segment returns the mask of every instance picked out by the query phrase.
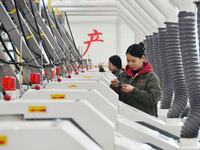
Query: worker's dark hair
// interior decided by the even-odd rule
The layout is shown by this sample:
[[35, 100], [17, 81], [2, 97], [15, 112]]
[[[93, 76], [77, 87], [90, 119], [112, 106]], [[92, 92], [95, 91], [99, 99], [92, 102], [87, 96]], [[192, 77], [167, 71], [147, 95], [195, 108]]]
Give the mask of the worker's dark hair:
[[143, 58], [142, 57], [144, 54], [145, 56], [145, 50], [144, 45], [141, 41], [139, 44], [134, 44], [128, 47], [127, 52], [126, 50], [126, 54], [129, 54], [135, 57]]
[[121, 59], [118, 55], [114, 55], [110, 57], [109, 60], [111, 63], [119, 69], [123, 68], [122, 67], [122, 63]]

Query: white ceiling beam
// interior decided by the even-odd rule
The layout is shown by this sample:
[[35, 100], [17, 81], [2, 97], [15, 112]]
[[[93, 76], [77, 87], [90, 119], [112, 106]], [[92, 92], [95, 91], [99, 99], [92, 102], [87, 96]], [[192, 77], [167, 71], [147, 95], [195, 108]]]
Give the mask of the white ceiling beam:
[[122, 5], [131, 13], [133, 17], [137, 19], [149, 32], [154, 32], [156, 29], [156, 27], [152, 27], [152, 25], [144, 19], [141, 15], [142, 14], [140, 14], [131, 7], [127, 1], [128, 0], [119, 0]]
[[64, 11], [71, 12], [69, 11], [74, 12], [117, 12], [117, 8], [115, 7], [60, 7], [57, 9], [61, 12], [66, 12]]
[[118, 13], [116, 12], [77, 12], [79, 11], [76, 12], [64, 11], [68, 14], [66, 15], [73, 16], [118, 16]]
[[133, 16], [131, 14], [124, 6], [119, 3], [117, 3], [117, 7], [119, 10], [119, 11], [123, 12], [123, 15], [124, 13], [126, 17], [130, 19], [129, 20], [133, 23], [132, 24], [138, 27], [138, 29], [141, 29], [139, 30], [146, 34], [148, 34], [148, 32], [149, 32], [147, 28], [146, 28]]
[[195, 4], [191, 1], [193, 0], [170, 0], [169, 2], [172, 4], [176, 5], [176, 7], [177, 7], [179, 11], [183, 11], [194, 12], [195, 10]]
[[150, 0], [151, 3], [163, 14], [166, 18], [165, 22], [177, 22], [178, 20], [178, 10], [177, 10], [174, 8], [172, 6], [169, 2], [168, 0]]
[[123, 14], [123, 13], [120, 9], [118, 12], [119, 16], [127, 25], [135, 34], [138, 38], [136, 39], [141, 39], [141, 40], [145, 38], [145, 33], [144, 33], [139, 29], [138, 28], [138, 27], [131, 22], [125, 14]]
[[135, 0], [135, 1], [139, 6], [140, 4], [141, 9], [142, 7], [144, 11], [145, 9], [146, 13], [147, 13], [156, 21], [159, 26], [159, 27], [163, 27], [164, 25], [164, 23], [163, 23], [165, 20], [166, 19], [164, 15], [162, 14], [161, 13], [161, 12], [157, 10], [155, 6], [148, 0]]
[[88, 24], [94, 23], [94, 22], [99, 24], [104, 23], [108, 24], [110, 23], [114, 23], [118, 22], [115, 20], [117, 20], [117, 16], [104, 16], [106, 15], [102, 16], [97, 16], [93, 15], [95, 16], [90, 15], [86, 16], [88, 15], [79, 16], [81, 15], [77, 16], [73, 15], [74, 16], [70, 15], [67, 14], [68, 16], [69, 21], [72, 23]]
[[158, 27], [158, 23], [147, 13], [146, 13], [144, 9], [139, 6], [141, 5], [139, 5], [134, 1], [136, 0], [127, 0], [127, 3], [136, 11], [140, 14], [141, 14], [141, 18], [142, 16], [148, 23], [149, 21], [149, 24], [153, 25], [151, 26], [155, 28], [156, 27], [157, 28]]
[[110, 7], [115, 6], [115, 0], [109, 0], [93, 1], [81, 1], [69, 0], [61, 1], [55, 0], [57, 1], [53, 1], [51, 4], [51, 7], [100, 7], [98, 6], [105, 7]]

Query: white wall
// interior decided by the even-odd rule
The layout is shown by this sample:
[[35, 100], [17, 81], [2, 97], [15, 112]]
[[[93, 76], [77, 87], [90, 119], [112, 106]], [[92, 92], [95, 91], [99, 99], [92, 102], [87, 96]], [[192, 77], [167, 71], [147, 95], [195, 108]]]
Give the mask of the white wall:
[[87, 41], [91, 38], [86, 34], [91, 33], [93, 33], [93, 29], [97, 29], [98, 31], [102, 32], [102, 34], [99, 38], [104, 40], [104, 42], [95, 42], [91, 44], [89, 51], [85, 57], [83, 58], [91, 58], [94, 65], [98, 64], [102, 62], [107, 65], [108, 59], [111, 55], [116, 55], [114, 54], [120, 55], [125, 63], [126, 63], [125, 54], [125, 52], [127, 48], [130, 44], [134, 42], [134, 34], [121, 20], [114, 16], [70, 16], [69, 19], [70, 24], [72, 31], [77, 47], [82, 47], [82, 52], [86, 49], [87, 45], [83, 43], [85, 42], [83, 41]]
[[126, 65], [127, 61], [126, 60], [126, 54], [125, 54], [127, 49], [130, 45], [134, 44], [135, 40], [135, 35], [133, 31], [121, 20], [119, 20], [119, 27], [118, 32], [120, 35], [118, 40], [121, 41], [118, 43], [120, 43], [118, 47], [119, 47], [119, 49], [118, 56], [119, 54], [122, 59], [124, 65]]

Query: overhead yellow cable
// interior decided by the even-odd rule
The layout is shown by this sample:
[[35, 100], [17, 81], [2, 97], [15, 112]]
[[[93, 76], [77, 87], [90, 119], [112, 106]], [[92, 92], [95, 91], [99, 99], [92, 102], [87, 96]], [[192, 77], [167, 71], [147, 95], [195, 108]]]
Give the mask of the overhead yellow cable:
[[42, 33], [41, 31], [40, 36], [44, 36], [45, 35], [43, 31]]
[[34, 2], [39, 4], [40, 2], [40, 0], [34, 0]]
[[61, 17], [64, 18], [65, 16], [65, 14], [63, 13], [61, 13]]
[[11, 15], [15, 13], [16, 13], [16, 8], [12, 9], [9, 13], [9, 15]]
[[28, 40], [32, 38], [34, 36], [31, 34], [27, 36], [26, 39]]
[[53, 8], [53, 10], [56, 16], [57, 15], [59, 14], [59, 9], [56, 7], [57, 8]]
[[50, 13], [51, 7], [51, 0], [48, 0], [48, 10]]

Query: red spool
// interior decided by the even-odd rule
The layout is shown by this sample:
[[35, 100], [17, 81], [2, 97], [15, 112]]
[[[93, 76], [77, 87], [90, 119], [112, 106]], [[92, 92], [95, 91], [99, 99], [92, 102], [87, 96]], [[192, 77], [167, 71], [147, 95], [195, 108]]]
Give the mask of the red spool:
[[31, 73], [30, 76], [30, 83], [33, 84], [40, 84], [41, 80], [41, 76], [40, 73]]
[[46, 77], [48, 74], [48, 70], [45, 70], [44, 73]]
[[[51, 79], [54, 79], [54, 70], [51, 70]], [[48, 71], [46, 69], [45, 71], [45, 75], [47, 78], [48, 74]]]
[[6, 91], [12, 91], [16, 90], [16, 78], [11, 76], [6, 76], [2, 78], [2, 88]]
[[52, 69], [51, 74], [52, 79], [54, 79], [54, 69], [53, 71]]
[[67, 72], [69, 75], [71, 72], [70, 67], [68, 66], [66, 66]]
[[72, 66], [75, 72], [77, 70], [77, 66], [74, 64], [72, 64]]
[[61, 68], [60, 67], [56, 67], [56, 75], [58, 76], [60, 73]]

